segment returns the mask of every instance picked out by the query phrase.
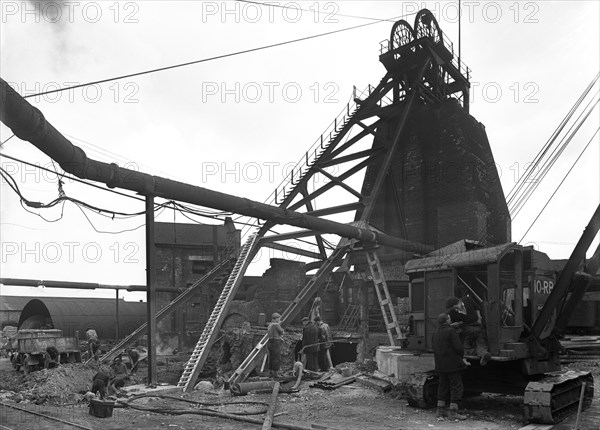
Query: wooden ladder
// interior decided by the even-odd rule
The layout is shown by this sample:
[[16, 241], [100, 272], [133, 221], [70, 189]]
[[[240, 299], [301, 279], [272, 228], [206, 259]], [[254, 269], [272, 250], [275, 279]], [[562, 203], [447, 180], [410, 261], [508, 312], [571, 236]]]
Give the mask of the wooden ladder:
[[375, 249], [366, 249], [365, 251], [369, 268], [372, 276], [375, 289], [384, 320], [385, 326], [392, 346], [396, 346], [396, 340], [404, 339], [404, 335], [401, 331], [400, 327], [384, 276], [382, 267], [378, 256]]

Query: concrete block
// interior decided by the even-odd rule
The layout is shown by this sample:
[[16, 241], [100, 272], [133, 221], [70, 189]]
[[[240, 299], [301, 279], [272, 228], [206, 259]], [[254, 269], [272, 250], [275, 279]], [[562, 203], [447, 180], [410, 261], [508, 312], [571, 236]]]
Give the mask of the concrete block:
[[434, 361], [433, 354], [415, 353], [396, 347], [385, 346], [377, 348], [375, 358], [379, 371], [387, 375], [393, 374], [400, 382], [407, 382], [411, 375], [415, 373], [428, 371], [434, 369]]

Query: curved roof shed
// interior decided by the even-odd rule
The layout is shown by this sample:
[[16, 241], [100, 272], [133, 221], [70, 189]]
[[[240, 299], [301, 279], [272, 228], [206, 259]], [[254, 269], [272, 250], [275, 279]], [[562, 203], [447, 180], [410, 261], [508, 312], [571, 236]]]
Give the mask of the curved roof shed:
[[[75, 336], [75, 332], [79, 330], [79, 334], [82, 338], [86, 330], [92, 328], [96, 331], [99, 337], [114, 338], [117, 317], [115, 300], [107, 299], [61, 298], [33, 298], [23, 308], [19, 319], [18, 328], [23, 329], [57, 328], [63, 330], [64, 336]], [[138, 327], [145, 322], [146, 304], [141, 302], [127, 302], [121, 299], [118, 303], [119, 313], [119, 338], [132, 332]]]

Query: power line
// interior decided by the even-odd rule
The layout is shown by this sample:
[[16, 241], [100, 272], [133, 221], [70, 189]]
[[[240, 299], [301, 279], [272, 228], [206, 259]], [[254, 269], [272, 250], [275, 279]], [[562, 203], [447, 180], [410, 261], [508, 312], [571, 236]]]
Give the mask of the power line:
[[46, 222], [50, 223], [54, 223], [59, 221], [63, 218], [64, 212], [64, 207], [65, 201], [62, 202], [61, 211], [60, 217], [54, 220], [50, 220], [46, 218], [40, 213], [35, 212], [28, 209], [24, 203], [23, 200], [19, 200], [21, 206], [25, 211], [29, 213], [37, 216], [44, 220]]
[[[167, 207], [171, 202], [175, 205], [173, 209], [178, 211], [187, 218], [196, 223], [201, 223], [185, 215], [184, 212], [207, 218], [216, 219], [223, 221], [223, 217], [233, 215], [229, 212], [203, 211], [195, 209], [191, 206], [187, 206], [173, 201], [168, 201], [168, 202], [157, 204], [157, 208]], [[123, 193], [113, 189], [105, 188], [94, 183], [85, 181], [73, 176], [63, 173], [61, 177], [73, 180], [82, 184], [87, 185], [102, 190], [143, 202], [144, 199], [136, 196]], [[31, 163], [9, 155], [0, 153], [0, 157], [5, 157], [12, 160], [50, 173], [57, 174], [58, 173], [37, 164]], [[29, 212], [37, 215], [48, 222], [55, 222], [46, 219], [42, 216], [26, 209]], [[233, 220], [235, 224], [247, 225], [249, 224]], [[102, 213], [98, 213], [103, 216], [109, 216]], [[16, 186], [16, 181], [11, 177], [13, 180]]]
[[173, 65], [119, 76], [61, 88], [44, 92], [23, 96], [25, 98], [36, 97], [60, 92], [103, 83], [159, 72], [187, 66], [221, 59], [249, 53], [309, 40], [334, 34], [356, 29], [395, 19], [395, 17], [384, 19], [377, 21], [322, 33], [318, 34], [262, 46], [220, 55]]
[[[145, 201], [144, 199], [136, 196], [120, 192], [113, 189], [106, 188], [95, 184], [64, 173], [62, 176], [63, 177], [98, 189], [109, 192], [126, 197], [140, 201]], [[23, 164], [51, 173], [55, 174], [56, 172], [42, 166], [28, 162], [12, 156], [6, 154], [0, 153], [0, 157], [4, 157]]]
[[600, 130], [600, 127], [599, 127], [579, 155], [565, 175], [548, 200], [531, 224], [519, 241], [520, 244], [527, 234], [549, 204], [555, 195], [569, 175], [579, 160], [592, 142]]
[[81, 146], [85, 147], [88, 151], [97, 153], [102, 158], [110, 160], [111, 162], [115, 161], [121, 162], [124, 166], [133, 165], [136, 167], [144, 168], [147, 172], [152, 171], [165, 175], [183, 182], [186, 181], [171, 175], [168, 173], [143, 164], [123, 156], [93, 143], [71, 135], [63, 133], [66, 136], [81, 144]]
[[[83, 208], [78, 205], [76, 205], [80, 210], [88, 222], [97, 233], [102, 234], [110, 234], [115, 235], [134, 231], [146, 225], [145, 223], [131, 229], [127, 229], [116, 232], [102, 231], [97, 229], [83, 209]], [[165, 207], [162, 207], [160, 211], [159, 212], [155, 214], [155, 217], [159, 215], [164, 211]]]
[[583, 92], [578, 99], [565, 116], [547, 141], [542, 147], [527, 170], [527, 172], [512, 189], [507, 196], [507, 203], [509, 207], [509, 211], [513, 212], [523, 205], [528, 199], [523, 200], [524, 196], [531, 193], [529, 190], [531, 189], [532, 177], [534, 173], [546, 154], [554, 144], [558, 137], [589, 93], [600, 76], [600, 72], [594, 78]]
[[[535, 180], [528, 188], [522, 198], [522, 202], [519, 206], [514, 208], [513, 219], [520, 212], [524, 204], [528, 200], [538, 187], [553, 166], [588, 118], [600, 101], [598, 98], [590, 109], [586, 113], [585, 111], [580, 114], [576, 121], [578, 121], [570, 127], [567, 133], [569, 133], [567, 137], [562, 140], [558, 147], [553, 150], [549, 160], [546, 160], [540, 169], [540, 174], [536, 176]], [[591, 103], [591, 101], [586, 108], [587, 110]], [[582, 120], [581, 118], [585, 114]]]
[[595, 100], [598, 93], [593, 96], [591, 100], [570, 126], [563, 137], [559, 137], [571, 120], [593, 87], [600, 76], [599, 73], [590, 83], [560, 123], [549, 139], [542, 147], [526, 171], [526, 173], [513, 188], [507, 198], [507, 203], [510, 213], [513, 218], [518, 214], [553, 166], [559, 157], [566, 148], [579, 128], [588, 117], [595, 106], [590, 108], [591, 103]]
[[124, 213], [97, 207], [77, 199], [64, 195], [57, 198], [48, 203], [44, 203], [32, 201], [29, 200], [22, 194], [16, 181], [4, 168], [0, 167], [0, 176], [6, 181], [9, 186], [28, 207], [42, 209], [50, 208], [64, 201], [70, 201], [74, 203], [82, 205], [90, 209], [100, 212], [104, 212], [113, 214], [113, 218], [117, 215], [124, 217], [129, 217], [138, 216], [144, 214], [144, 211], [135, 213]]
[[2, 142], [0, 142], [0, 147], [1, 147], [15, 136], [13, 133], [11, 136], [4, 141]]

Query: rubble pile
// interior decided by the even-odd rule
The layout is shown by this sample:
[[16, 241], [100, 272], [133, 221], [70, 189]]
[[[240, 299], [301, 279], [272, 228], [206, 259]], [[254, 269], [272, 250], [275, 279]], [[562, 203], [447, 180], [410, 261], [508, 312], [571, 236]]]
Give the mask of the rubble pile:
[[72, 403], [81, 400], [82, 394], [90, 389], [92, 378], [97, 371], [77, 362], [76, 364], [67, 364], [51, 369], [43, 369], [23, 376], [22, 387], [18, 394], [11, 397], [15, 402], [29, 402], [37, 404], [41, 404], [47, 402], [55, 404], [59, 404]]
[[343, 373], [343, 369], [350, 369], [347, 371], [351, 374], [363, 373], [372, 374], [377, 370], [377, 363], [373, 360], [366, 360], [362, 363], [354, 362], [347, 362], [341, 363], [335, 366], [335, 370], [339, 373]]
[[[236, 369], [251, 352], [265, 334], [265, 330], [247, 327], [224, 331], [220, 344], [221, 355], [219, 361], [221, 372], [225, 373]], [[281, 359], [282, 361], [282, 368], [291, 367], [295, 361], [294, 354], [296, 344], [300, 341], [301, 337], [300, 333], [297, 333], [287, 330], [283, 338]]]

